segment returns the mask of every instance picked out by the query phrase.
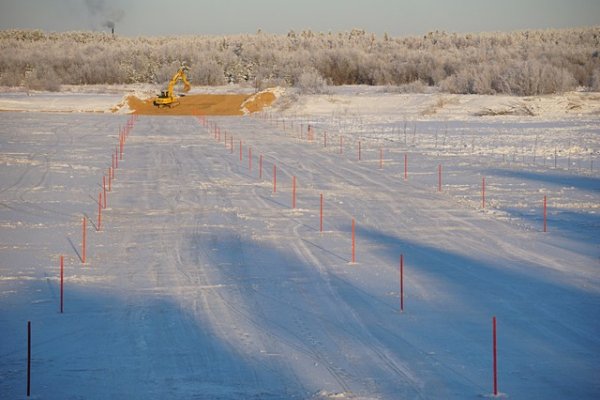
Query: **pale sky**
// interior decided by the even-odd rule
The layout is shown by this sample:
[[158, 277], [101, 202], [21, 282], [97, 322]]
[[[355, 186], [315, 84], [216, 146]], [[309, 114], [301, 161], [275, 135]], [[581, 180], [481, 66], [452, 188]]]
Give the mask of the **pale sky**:
[[420, 35], [436, 30], [451, 32], [474, 32], [577, 27], [600, 25], [600, 0], [296, 0], [104, 0], [0, 0], [0, 29], [41, 29], [47, 31], [99, 30], [108, 31], [107, 21], [114, 21], [116, 34], [127, 36], [149, 35], [208, 34], [215, 35], [245, 33], [255, 33], [259, 28], [268, 33], [284, 33], [309, 29], [315, 32], [339, 32], [358, 28], [381, 35], [385, 32], [393, 36]]

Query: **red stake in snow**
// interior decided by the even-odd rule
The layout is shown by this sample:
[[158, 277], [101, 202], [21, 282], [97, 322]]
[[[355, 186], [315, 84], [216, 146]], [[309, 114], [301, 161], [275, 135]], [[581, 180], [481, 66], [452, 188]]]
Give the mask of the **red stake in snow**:
[[296, 207], [296, 176], [293, 176], [292, 183], [292, 208], [295, 209]]
[[485, 177], [483, 177], [482, 180], [482, 207], [484, 210], [485, 206]]
[[61, 255], [60, 258], [60, 313], [64, 313], [63, 312], [64, 295], [63, 297], [64, 290], [64, 256]]
[[544, 195], [543, 202], [543, 232], [547, 232], [547, 197], [548, 196]]
[[401, 254], [400, 257], [400, 308], [401, 312], [403, 312], [404, 306], [404, 296], [403, 283], [403, 279], [404, 259], [403, 254]]
[[273, 193], [276, 193], [277, 183], [277, 171], [276, 164], [274, 164], [273, 167]]
[[31, 391], [31, 337], [32, 339], [31, 330], [31, 321], [28, 321], [27, 326], [28, 333], [27, 354], [27, 397], [30, 397]]
[[494, 396], [498, 396], [498, 390], [497, 367], [497, 345], [496, 318], [494, 315], [493, 320], [493, 392]]
[[355, 219], [352, 219], [352, 263], [354, 264], [356, 261], [356, 240], [355, 233]]
[[259, 179], [261, 179], [262, 181], [263, 161], [263, 155], [261, 154], [259, 158]]
[[320, 194], [320, 232], [323, 232], [323, 211], [324, 201], [323, 194]]
[[106, 209], [107, 205], [107, 195], [106, 180], [106, 176], [103, 176], [103, 191], [104, 197], [103, 208]]
[[250, 145], [248, 149], [248, 155], [249, 163], [248, 167], [250, 172], [252, 169], [252, 149]]
[[99, 192], [98, 203], [98, 212], [97, 227], [97, 231], [100, 231], [101, 229], [101, 220], [102, 202], [102, 192]]
[[85, 215], [82, 219], [82, 264], [86, 264], [86, 218]]

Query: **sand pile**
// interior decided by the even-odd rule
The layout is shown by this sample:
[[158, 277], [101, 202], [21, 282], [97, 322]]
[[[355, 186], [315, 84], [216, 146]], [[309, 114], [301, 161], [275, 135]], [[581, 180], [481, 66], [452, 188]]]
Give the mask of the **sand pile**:
[[168, 108], [160, 108], [153, 105], [153, 98], [145, 99], [141, 99], [135, 96], [129, 96], [127, 99], [128, 107], [134, 114], [149, 115], [226, 115], [230, 116], [241, 115], [260, 111], [265, 107], [270, 106], [276, 98], [273, 90], [266, 90], [253, 95], [241, 94], [195, 94], [182, 96], [178, 98], [179, 103], [176, 107]]

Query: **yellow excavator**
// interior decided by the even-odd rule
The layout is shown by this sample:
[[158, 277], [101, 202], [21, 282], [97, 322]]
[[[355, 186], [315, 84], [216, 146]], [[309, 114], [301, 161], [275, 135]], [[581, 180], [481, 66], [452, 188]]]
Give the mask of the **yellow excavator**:
[[184, 86], [183, 91], [188, 92], [191, 87], [190, 83], [187, 78], [186, 71], [188, 71], [188, 67], [184, 65], [175, 73], [169, 82], [167, 90], [163, 90], [159, 96], [155, 98], [153, 104], [160, 108], [168, 107], [170, 108], [179, 105], [179, 102], [175, 96], [173, 91], [175, 86], [179, 80], [183, 80]]

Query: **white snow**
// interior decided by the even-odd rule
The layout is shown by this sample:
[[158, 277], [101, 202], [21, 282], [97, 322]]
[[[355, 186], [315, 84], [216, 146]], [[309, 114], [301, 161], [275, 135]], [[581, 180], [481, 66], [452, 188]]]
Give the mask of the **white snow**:
[[[333, 103], [327, 95], [304, 97], [279, 113], [275, 110], [256, 116], [211, 118], [221, 129], [221, 142], [195, 117], [138, 117], [131, 131], [102, 218], [102, 232], [95, 232], [98, 193], [128, 116], [116, 114], [3, 112], [0, 123], [0, 392], [3, 398], [25, 398], [27, 321], [32, 321], [32, 398], [223, 399], [445, 399], [492, 398], [492, 315], [498, 318], [499, 389], [503, 398], [528, 399], [568, 398], [593, 399], [600, 397], [599, 363], [600, 293], [599, 265], [600, 127], [598, 114], [476, 117], [471, 111], [488, 105], [458, 99], [465, 108], [455, 117], [449, 110], [423, 115], [432, 98], [381, 93], [358, 94], [340, 92]], [[65, 255], [65, 314], [59, 314], [59, 255]], [[95, 109], [96, 101], [78, 93], [58, 95], [82, 109]], [[399, 312], [399, 255], [405, 256], [405, 311]], [[88, 217], [87, 265], [81, 265], [81, 218]], [[357, 263], [351, 263], [351, 219], [356, 219]], [[542, 196], [548, 197], [548, 232], [542, 232]], [[297, 176], [297, 209], [291, 209], [291, 176]], [[319, 194], [324, 194], [324, 232], [319, 232]], [[486, 176], [486, 209], [481, 208], [481, 177]], [[443, 192], [437, 192], [437, 167], [443, 165]], [[223, 143], [224, 133], [235, 138], [233, 152]], [[273, 194], [272, 165], [277, 164], [277, 192]], [[315, 128], [315, 140], [307, 141], [307, 124]], [[404, 154], [408, 154], [408, 180], [404, 180]], [[339, 133], [344, 134], [344, 153], [339, 155]], [[260, 154], [264, 161], [262, 181], [258, 170]], [[239, 160], [239, 140], [243, 140], [243, 161]], [[252, 171], [247, 159], [250, 146], [253, 154]], [[400, 98], [412, 111], [398, 107]], [[357, 145], [360, 139], [362, 154], [358, 162]], [[378, 158], [384, 149], [383, 170]]]

